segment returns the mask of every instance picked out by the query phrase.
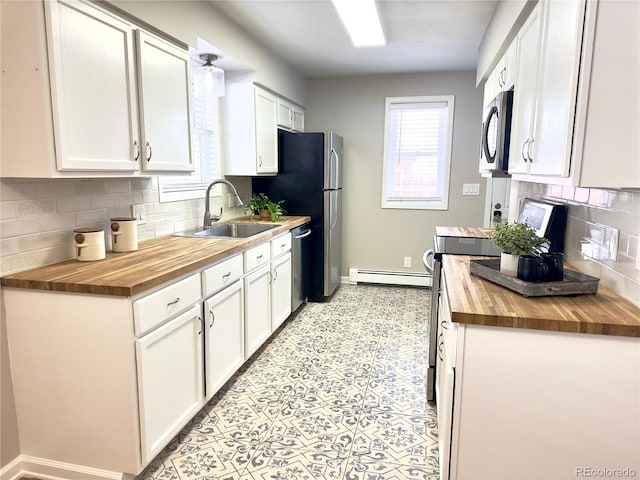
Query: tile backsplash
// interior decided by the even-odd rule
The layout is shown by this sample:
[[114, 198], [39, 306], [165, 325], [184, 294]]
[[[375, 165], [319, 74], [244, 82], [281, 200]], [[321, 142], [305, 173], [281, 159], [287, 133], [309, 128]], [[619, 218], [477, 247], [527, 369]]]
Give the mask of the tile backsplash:
[[522, 198], [545, 199], [551, 201], [565, 203], [568, 207], [568, 216], [565, 240], [565, 260], [581, 272], [600, 278], [600, 282], [636, 304], [640, 306], [640, 190], [617, 190], [571, 187], [524, 182], [517, 182], [518, 196], [518, 210]]
[[[143, 204], [146, 212], [145, 225], [138, 225], [138, 236], [141, 241], [197, 227], [202, 223], [204, 208], [204, 194], [199, 199], [159, 203], [158, 177], [145, 178], [117, 179], [58, 179], [52, 180], [0, 179], [0, 276], [73, 258], [73, 229], [81, 227], [103, 227], [107, 233], [111, 217], [131, 216], [131, 204]], [[243, 201], [247, 202], [251, 194], [251, 178], [233, 177], [231, 181], [236, 187]], [[222, 196], [211, 196], [211, 211], [219, 211], [227, 194], [224, 190]], [[243, 215], [243, 208], [223, 208], [223, 220]], [[107, 250], [111, 249], [110, 235], [106, 235], [105, 241]]]

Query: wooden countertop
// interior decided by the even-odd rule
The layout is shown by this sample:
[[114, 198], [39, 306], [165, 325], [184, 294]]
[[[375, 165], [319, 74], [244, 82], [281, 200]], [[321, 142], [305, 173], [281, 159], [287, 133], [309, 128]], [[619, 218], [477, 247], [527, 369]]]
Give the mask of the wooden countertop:
[[436, 226], [436, 235], [440, 236], [451, 237], [485, 238], [489, 238], [490, 229], [486, 228], [478, 227], [456, 227]]
[[[140, 242], [138, 251], [123, 253], [108, 252], [105, 260], [90, 262], [79, 262], [74, 259], [5, 276], [0, 279], [1, 286], [8, 287], [119, 296], [133, 296], [151, 288], [217, 262], [310, 221], [309, 216], [286, 216], [277, 221], [280, 226], [247, 239], [219, 238], [199, 238], [167, 236]], [[231, 220], [237, 222], [272, 223], [250, 219], [246, 217]]]
[[452, 255], [443, 255], [443, 266], [453, 321], [457, 323], [568, 332], [640, 337], [640, 308], [600, 284], [596, 295], [533, 297], [525, 297], [482, 278], [471, 275], [469, 271], [469, 260], [475, 257]]

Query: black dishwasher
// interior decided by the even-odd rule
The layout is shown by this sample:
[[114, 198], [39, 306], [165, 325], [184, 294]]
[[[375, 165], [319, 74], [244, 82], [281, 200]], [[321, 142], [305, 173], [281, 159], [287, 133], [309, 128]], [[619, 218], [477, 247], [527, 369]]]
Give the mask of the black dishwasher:
[[296, 311], [308, 297], [310, 292], [310, 282], [311, 278], [310, 273], [311, 263], [310, 259], [311, 251], [310, 237], [312, 232], [309, 224], [304, 224], [292, 230], [292, 303], [291, 308], [292, 312]]

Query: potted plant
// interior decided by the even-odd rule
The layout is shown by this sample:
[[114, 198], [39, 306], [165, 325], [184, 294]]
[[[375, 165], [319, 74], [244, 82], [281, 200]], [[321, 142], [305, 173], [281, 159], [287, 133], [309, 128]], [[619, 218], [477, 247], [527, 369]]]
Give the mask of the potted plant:
[[516, 276], [518, 264], [518, 257], [522, 255], [528, 255], [534, 253], [538, 247], [549, 241], [547, 239], [537, 236], [535, 229], [527, 224], [515, 221], [511, 223], [495, 222], [491, 228], [490, 238], [497, 247], [502, 250], [500, 266], [500, 271], [507, 275]]
[[270, 200], [268, 196], [263, 193], [257, 194], [253, 193], [250, 200], [245, 208], [245, 212], [251, 214], [251, 218], [253, 219], [254, 215], [258, 215], [262, 219], [270, 219], [274, 222], [278, 220], [278, 219], [287, 212], [280, 206], [284, 203], [284, 199], [277, 202]]

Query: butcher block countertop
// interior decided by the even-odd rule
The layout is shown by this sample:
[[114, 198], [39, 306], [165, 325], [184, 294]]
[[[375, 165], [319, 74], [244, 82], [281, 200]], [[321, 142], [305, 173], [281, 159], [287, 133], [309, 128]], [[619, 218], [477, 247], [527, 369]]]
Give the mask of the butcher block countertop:
[[436, 226], [436, 235], [440, 236], [449, 237], [457, 237], [480, 238], [489, 238], [490, 229], [486, 228], [476, 227], [452, 227]]
[[[124, 253], [108, 252], [105, 260], [90, 262], [79, 262], [74, 259], [5, 276], [1, 280], [2, 286], [7, 287], [119, 296], [132, 296], [222, 260], [288, 231], [311, 220], [309, 216], [286, 216], [275, 222], [281, 226], [247, 238], [241, 239], [227, 238], [199, 238], [167, 236], [141, 242], [137, 251]], [[246, 217], [231, 220], [231, 222], [272, 223], [261, 221], [253, 221]]]
[[443, 263], [446, 284], [453, 321], [457, 323], [542, 330], [610, 335], [633, 337], [640, 337], [640, 308], [600, 284], [596, 295], [526, 297], [479, 277], [471, 275], [469, 271], [469, 261], [478, 257], [451, 255], [443, 255]]

